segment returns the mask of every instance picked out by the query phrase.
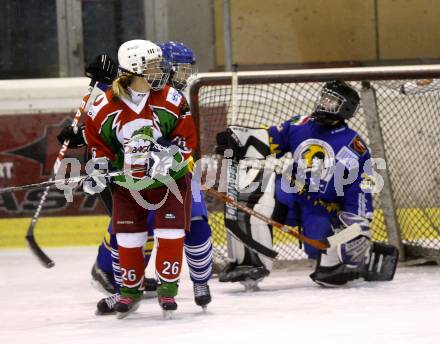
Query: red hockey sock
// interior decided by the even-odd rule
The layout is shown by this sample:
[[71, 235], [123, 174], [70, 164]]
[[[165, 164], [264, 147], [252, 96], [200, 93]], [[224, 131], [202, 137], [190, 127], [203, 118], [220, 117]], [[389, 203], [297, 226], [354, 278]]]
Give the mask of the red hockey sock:
[[143, 247], [125, 248], [127, 247], [118, 246], [119, 257], [120, 267], [121, 267], [122, 279], [121, 296], [128, 296], [136, 298], [142, 294], [143, 283], [145, 267], [145, 262], [143, 252]]
[[156, 264], [156, 274], [161, 281], [168, 282], [174, 282], [178, 281], [180, 275], [182, 262], [183, 251], [184, 237], [179, 238], [175, 239], [166, 239], [158, 237], [156, 243], [157, 243]]

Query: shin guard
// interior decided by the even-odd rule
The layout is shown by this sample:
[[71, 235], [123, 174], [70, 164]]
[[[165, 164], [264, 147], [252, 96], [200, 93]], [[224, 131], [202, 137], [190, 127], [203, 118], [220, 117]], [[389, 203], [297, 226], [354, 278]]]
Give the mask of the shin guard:
[[[174, 297], [177, 293], [177, 284], [181, 272], [184, 240], [184, 230], [165, 230], [161, 229], [155, 231], [156, 239], [156, 245], [157, 249], [156, 258], [156, 273], [159, 283], [163, 285], [174, 284], [176, 287], [169, 290], [169, 295], [164, 296]], [[159, 289], [164, 289], [164, 287], [159, 286]]]

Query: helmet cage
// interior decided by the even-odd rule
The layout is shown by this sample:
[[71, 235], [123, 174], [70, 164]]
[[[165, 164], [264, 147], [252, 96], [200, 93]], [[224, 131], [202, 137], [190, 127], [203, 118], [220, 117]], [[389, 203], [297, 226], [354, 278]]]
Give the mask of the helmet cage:
[[189, 63], [175, 63], [172, 68], [172, 73], [170, 77], [170, 82], [173, 87], [180, 91], [182, 91], [187, 87], [189, 79], [194, 77], [196, 73], [196, 69], [194, 65]]
[[338, 115], [340, 112], [346, 100], [345, 98], [336, 92], [327, 88], [324, 88], [321, 93], [315, 108], [315, 112], [324, 112], [330, 114]]
[[149, 84], [153, 90], [157, 91], [163, 88], [167, 82], [169, 78], [171, 70], [171, 66], [167, 60], [161, 57], [157, 59], [149, 61], [143, 66], [142, 71], [142, 75]]

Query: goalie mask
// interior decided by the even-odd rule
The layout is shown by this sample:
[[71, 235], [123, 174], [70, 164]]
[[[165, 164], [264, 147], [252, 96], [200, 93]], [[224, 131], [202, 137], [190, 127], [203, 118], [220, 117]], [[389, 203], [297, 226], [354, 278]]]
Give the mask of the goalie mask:
[[153, 90], [159, 90], [163, 88], [168, 80], [169, 74], [171, 70], [171, 65], [167, 60], [163, 58], [161, 48], [150, 41], [142, 40], [130, 40], [121, 45], [118, 52], [119, 71], [123, 73], [127, 73], [142, 77], [146, 80]]
[[172, 69], [169, 81], [174, 88], [182, 92], [187, 86], [189, 78], [196, 73], [195, 69], [195, 65], [196, 61], [193, 51], [182, 43], [173, 41], [169, 41], [159, 45], [162, 50], [164, 58], [172, 65]]
[[347, 120], [353, 117], [357, 110], [360, 102], [359, 96], [356, 90], [346, 83], [342, 81], [333, 81], [325, 83], [318, 100], [312, 117], [318, 124], [325, 125], [337, 125], [342, 121]]

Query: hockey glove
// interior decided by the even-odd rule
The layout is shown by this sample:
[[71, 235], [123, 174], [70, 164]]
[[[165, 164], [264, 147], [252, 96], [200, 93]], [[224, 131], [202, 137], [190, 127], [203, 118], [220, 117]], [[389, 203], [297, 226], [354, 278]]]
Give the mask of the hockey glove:
[[97, 56], [93, 62], [86, 67], [85, 71], [85, 75], [95, 81], [109, 85], [110, 85], [117, 76], [118, 69], [118, 65], [108, 55], [102, 54]]
[[172, 143], [172, 141], [168, 141], [161, 137], [154, 143], [152, 142], [148, 150], [146, 162], [145, 166], [146, 170], [146, 175], [151, 178], [158, 179], [158, 178], [167, 176], [170, 174], [170, 170], [179, 170], [178, 164], [183, 162], [183, 157], [178, 146]]
[[62, 144], [63, 144], [65, 140], [69, 140], [68, 148], [75, 149], [83, 147], [87, 144], [86, 141], [84, 133], [84, 131], [85, 127], [84, 124], [77, 126], [65, 126], [57, 137], [58, 141]]
[[104, 158], [99, 158], [93, 159], [88, 162], [86, 166], [86, 171], [89, 176], [82, 181], [82, 188], [84, 192], [91, 195], [102, 192], [107, 186], [110, 181], [108, 174], [110, 167], [110, 163], [108, 159], [103, 157]]

